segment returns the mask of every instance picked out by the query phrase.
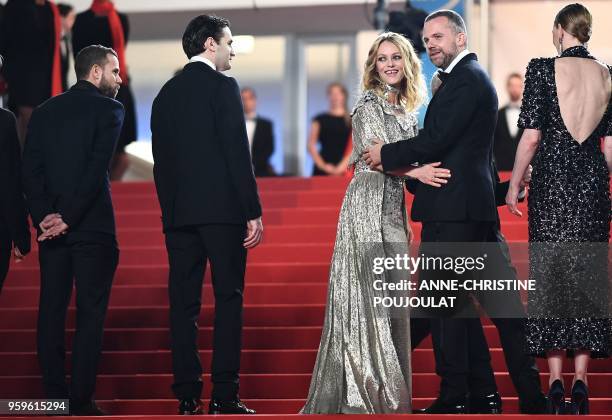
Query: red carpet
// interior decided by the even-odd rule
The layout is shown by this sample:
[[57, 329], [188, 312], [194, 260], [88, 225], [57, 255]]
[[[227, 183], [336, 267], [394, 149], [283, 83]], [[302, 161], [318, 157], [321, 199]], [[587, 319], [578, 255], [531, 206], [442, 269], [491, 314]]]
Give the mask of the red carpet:
[[[264, 418], [277, 419], [299, 412], [306, 395], [319, 341], [327, 287], [327, 277], [339, 209], [347, 180], [339, 178], [300, 179], [296, 178], [258, 180], [264, 209], [265, 243], [250, 254], [246, 280], [242, 367], [241, 397]], [[153, 185], [149, 183], [113, 184], [121, 257], [114, 284], [108, 314], [96, 396], [101, 406], [114, 416], [139, 416], [143, 418], [175, 414], [177, 405], [170, 392], [171, 366], [168, 325], [167, 264], [158, 205]], [[41, 398], [41, 386], [35, 350], [38, 283], [37, 252], [33, 252], [25, 263], [12, 267], [0, 299], [0, 398]], [[429, 338], [413, 355], [415, 407], [425, 407], [437, 396], [438, 380], [435, 374], [431, 342]], [[612, 413], [612, 361], [600, 360], [591, 363], [589, 380], [592, 393], [592, 411], [595, 415]], [[505, 418], [515, 418], [511, 413], [518, 413], [516, 395], [508, 376], [497, 332], [488, 320], [484, 320], [499, 389], [504, 399]], [[207, 272], [201, 319], [200, 348], [205, 374], [205, 397], [208, 397], [211, 350], [212, 290]], [[525, 242], [527, 237], [526, 219], [518, 219], [501, 209], [503, 231], [510, 242]], [[516, 247], [513, 257], [521, 275], [527, 276], [526, 248]], [[67, 341], [69, 346], [74, 332], [74, 308], [69, 309]], [[547, 383], [546, 364], [539, 360], [543, 383]], [[566, 368], [568, 385], [572, 375], [569, 362]], [[357, 419], [372, 419], [380, 416], [353, 416]], [[413, 228], [418, 238], [420, 227], [416, 224]]]

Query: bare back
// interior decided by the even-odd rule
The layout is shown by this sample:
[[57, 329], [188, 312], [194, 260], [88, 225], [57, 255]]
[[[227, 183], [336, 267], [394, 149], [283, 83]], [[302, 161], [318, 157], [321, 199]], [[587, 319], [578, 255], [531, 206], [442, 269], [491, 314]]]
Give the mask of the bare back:
[[555, 81], [560, 111], [563, 122], [568, 132], [576, 142], [581, 143], [587, 140], [599, 125], [607, 110], [612, 94], [612, 83], [609, 68], [595, 60], [575, 57], [563, 57], [555, 60]]

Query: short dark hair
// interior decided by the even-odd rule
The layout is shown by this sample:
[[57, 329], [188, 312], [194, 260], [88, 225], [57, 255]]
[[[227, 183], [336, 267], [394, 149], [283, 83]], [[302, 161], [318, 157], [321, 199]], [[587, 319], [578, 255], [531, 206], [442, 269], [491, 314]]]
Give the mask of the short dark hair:
[[425, 23], [433, 19], [440, 17], [446, 17], [455, 33], [463, 33], [467, 34], [467, 28], [464, 20], [459, 13], [452, 10], [446, 9], [443, 9], [430, 13], [425, 19]]
[[75, 72], [78, 80], [82, 80], [87, 78], [92, 67], [97, 64], [102, 67], [108, 62], [108, 55], [111, 54], [118, 58], [117, 53], [111, 48], [105, 47], [101, 45], [90, 45], [80, 50], [75, 59]]
[[60, 15], [62, 17], [66, 17], [68, 14], [74, 10], [73, 6], [69, 4], [65, 3], [57, 3], [57, 7]]
[[342, 92], [344, 96], [348, 99], [348, 92], [346, 88], [342, 83], [336, 81], [328, 84], [326, 88], [326, 93], [328, 96], [333, 88], [338, 88]]
[[199, 15], [190, 21], [182, 37], [182, 43], [183, 49], [189, 60], [194, 56], [198, 55], [205, 51], [204, 44], [207, 39], [211, 36], [216, 42], [220, 42], [222, 36], [223, 28], [231, 26], [228, 19], [212, 15]]
[[254, 97], [256, 98], [257, 96], [255, 91], [254, 88], [253, 88], [249, 86], [246, 86], [241, 89], [241, 94], [246, 92], [250, 92], [253, 96]]
[[511, 79], [516, 78], [520, 79], [522, 82], [523, 78], [523, 75], [517, 72], [511, 72], [507, 77], [507, 81], [508, 83]]

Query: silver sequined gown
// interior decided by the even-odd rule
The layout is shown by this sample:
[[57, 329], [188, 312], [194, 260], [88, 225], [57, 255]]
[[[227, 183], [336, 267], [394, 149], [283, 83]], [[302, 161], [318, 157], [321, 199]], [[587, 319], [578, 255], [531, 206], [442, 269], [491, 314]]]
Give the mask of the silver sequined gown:
[[[389, 292], [377, 291], [373, 286], [374, 279], [385, 277], [383, 281], [399, 281], [393, 274], [376, 276], [371, 269], [371, 258], [408, 253], [406, 230], [407, 223], [404, 199], [403, 182], [401, 178], [370, 171], [361, 159], [362, 152], [376, 137], [388, 143], [414, 137], [418, 133], [416, 114], [398, 114], [398, 110], [370, 90], [362, 94], [354, 108], [352, 119], [353, 133], [353, 148], [352, 161], [355, 165], [355, 174], [346, 191], [340, 214], [334, 251], [330, 268], [327, 305], [321, 340], [307, 400], [301, 413], [409, 413], [411, 409], [411, 383], [409, 313], [404, 309], [393, 310], [373, 305], [374, 297], [392, 296]], [[402, 273], [402, 280], [410, 280]]]

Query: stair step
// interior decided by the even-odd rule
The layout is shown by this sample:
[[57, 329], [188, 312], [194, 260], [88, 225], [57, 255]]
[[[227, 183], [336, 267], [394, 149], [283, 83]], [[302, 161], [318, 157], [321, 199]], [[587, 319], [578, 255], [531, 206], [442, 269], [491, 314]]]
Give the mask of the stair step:
[[[98, 375], [96, 390], [96, 397], [100, 399], [114, 399], [173, 398], [170, 386], [172, 382], [172, 374], [146, 374], [144, 375]], [[311, 374], [242, 374], [240, 382], [240, 394], [242, 398], [258, 398], [294, 399], [303, 398], [307, 395]], [[42, 385], [40, 376], [1, 376], [0, 381], [0, 389], [4, 390], [2, 398], [39, 398], [42, 394]], [[437, 395], [439, 386], [438, 377], [433, 373], [414, 373], [413, 378], [413, 396], [419, 398], [427, 397], [431, 398]], [[610, 396], [608, 386], [612, 377], [611, 373], [591, 373], [589, 377], [590, 396], [597, 398]], [[507, 373], [496, 373], [495, 378], [500, 394], [506, 396], [516, 396], [514, 388]], [[203, 375], [204, 390], [202, 395], [210, 395], [210, 375]], [[541, 374], [542, 384], [546, 384], [548, 380], [548, 374]], [[572, 374], [564, 375], [567, 382], [571, 381]]]
[[[247, 349], [242, 351], [241, 372], [245, 374], [308, 374], [312, 373], [316, 357], [317, 349], [251, 350]], [[139, 374], [167, 374], [172, 373], [172, 363], [170, 350], [152, 350], [148, 351], [103, 351], [98, 372], [104, 374], [134, 375]], [[0, 352], [0, 376], [19, 376], [38, 375], [40, 370], [35, 352]], [[412, 354], [413, 373], [435, 373], [435, 365], [432, 349], [416, 349]], [[497, 372], [503, 372], [507, 370], [502, 349], [492, 347], [491, 352], [493, 370]], [[589, 365], [589, 373], [605, 373], [611, 371], [612, 363], [608, 358], [602, 360], [593, 360]], [[205, 373], [210, 373], [210, 367], [212, 359], [212, 350], [200, 350], [200, 357]], [[541, 360], [538, 364], [542, 372], [547, 372], [545, 360]], [[568, 358], [564, 364], [570, 368], [573, 364]], [[68, 362], [66, 371], [70, 372], [70, 362]], [[69, 352], [66, 358], [70, 361]]]

